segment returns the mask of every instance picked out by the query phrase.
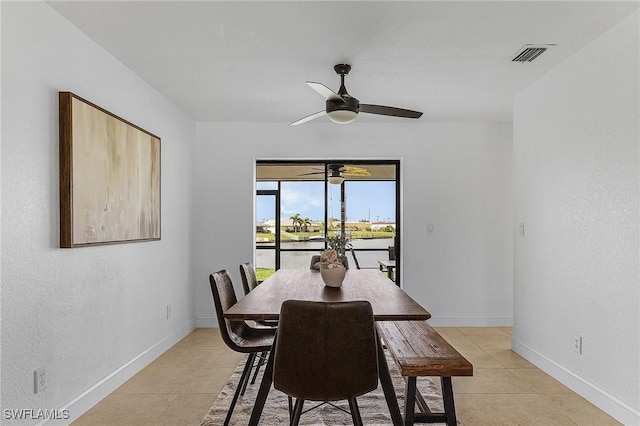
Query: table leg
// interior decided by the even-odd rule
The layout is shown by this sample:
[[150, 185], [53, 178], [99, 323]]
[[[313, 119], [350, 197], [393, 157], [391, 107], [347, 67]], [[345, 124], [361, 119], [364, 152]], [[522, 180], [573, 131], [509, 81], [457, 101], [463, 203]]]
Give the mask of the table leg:
[[378, 333], [377, 336], [377, 344], [379, 377], [394, 426], [402, 426], [402, 418], [396, 395], [391, 378], [383, 347], [383, 343]]
[[259, 390], [254, 405], [249, 422], [249, 426], [257, 426], [261, 416], [267, 397], [273, 381], [273, 372], [275, 348], [275, 338], [274, 340], [263, 375]]

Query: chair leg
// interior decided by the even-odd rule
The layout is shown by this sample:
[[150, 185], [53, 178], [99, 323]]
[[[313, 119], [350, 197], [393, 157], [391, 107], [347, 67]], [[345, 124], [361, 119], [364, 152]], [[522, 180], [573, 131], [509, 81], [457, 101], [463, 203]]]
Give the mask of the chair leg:
[[293, 415], [293, 408], [292, 397], [290, 396], [288, 396], [288, 409], [290, 424], [292, 423]]
[[297, 399], [294, 406], [294, 410], [293, 417], [291, 421], [291, 425], [294, 426], [298, 426], [299, 424], [300, 419], [304, 402], [304, 400], [302, 399]]
[[357, 403], [356, 398], [352, 398], [348, 400], [351, 413], [354, 425], [355, 426], [363, 426], [363, 424], [360, 413]]
[[256, 379], [260, 369], [263, 364], [264, 364], [268, 354], [268, 351], [265, 351], [260, 354], [259, 361], [256, 367], [256, 369], [252, 378], [251, 383], [252, 385], [255, 384]]
[[263, 376], [254, 404], [248, 424], [248, 426], [258, 426], [261, 415], [273, 381], [273, 375], [274, 357], [276, 346], [276, 340], [274, 340], [265, 368]]
[[251, 370], [255, 361], [257, 354], [255, 353], [250, 353], [246, 362], [247, 365], [249, 365], [249, 370], [248, 370], [246, 375], [242, 381], [241, 390], [241, 391], [240, 395], [244, 396], [249, 379], [250, 378]]
[[241, 376], [236, 388], [231, 404], [229, 408], [224, 422], [224, 426], [228, 426], [233, 413], [234, 408], [244, 383], [247, 381], [255, 355], [256, 354], [250, 354], [247, 360]]

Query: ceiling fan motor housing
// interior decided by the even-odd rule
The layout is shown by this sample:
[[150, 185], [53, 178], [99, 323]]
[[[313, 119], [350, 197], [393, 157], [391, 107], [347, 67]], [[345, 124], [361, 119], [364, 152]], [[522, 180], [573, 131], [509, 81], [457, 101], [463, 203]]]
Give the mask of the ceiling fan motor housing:
[[326, 112], [329, 113], [335, 111], [349, 111], [357, 113], [359, 112], [359, 100], [356, 98], [347, 95], [342, 97], [342, 100], [336, 100], [326, 99]]

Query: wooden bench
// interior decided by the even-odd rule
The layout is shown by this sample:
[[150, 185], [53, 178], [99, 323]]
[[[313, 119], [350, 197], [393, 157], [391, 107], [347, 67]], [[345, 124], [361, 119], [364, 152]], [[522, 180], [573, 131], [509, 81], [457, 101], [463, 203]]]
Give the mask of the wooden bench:
[[[412, 425], [416, 423], [430, 423], [443, 422], [450, 426], [457, 425], [451, 376], [473, 376], [473, 365], [459, 353], [425, 321], [377, 321], [377, 327], [378, 333], [385, 342], [388, 349], [393, 357], [406, 381], [405, 394], [405, 412], [404, 419], [405, 425]], [[416, 386], [418, 376], [439, 376], [441, 379], [444, 408], [444, 413], [432, 413], [423, 398]], [[415, 409], [416, 401], [421, 412], [416, 414]]]

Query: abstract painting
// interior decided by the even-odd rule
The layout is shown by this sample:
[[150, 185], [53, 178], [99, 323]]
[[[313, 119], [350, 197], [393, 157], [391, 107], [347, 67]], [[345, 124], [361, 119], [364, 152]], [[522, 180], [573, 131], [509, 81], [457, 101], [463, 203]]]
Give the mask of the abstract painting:
[[60, 170], [60, 247], [67, 248], [103, 244], [156, 240], [160, 240], [160, 138], [121, 118], [69, 92], [59, 92]]

